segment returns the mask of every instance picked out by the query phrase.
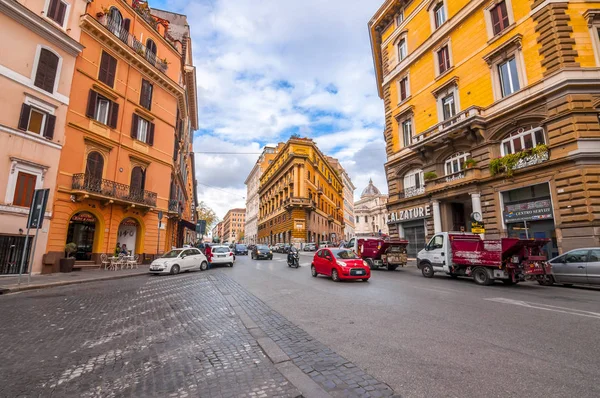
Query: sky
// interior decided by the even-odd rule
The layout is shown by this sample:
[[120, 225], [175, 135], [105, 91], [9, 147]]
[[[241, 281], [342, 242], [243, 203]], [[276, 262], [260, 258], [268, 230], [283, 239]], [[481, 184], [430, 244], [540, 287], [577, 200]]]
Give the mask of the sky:
[[[384, 0], [168, 0], [150, 0], [150, 6], [187, 15], [193, 40], [192, 44], [197, 75], [200, 130], [195, 133], [196, 173], [199, 189], [198, 198], [213, 208], [221, 220], [229, 208], [245, 207], [246, 188], [244, 182], [265, 145], [287, 141], [292, 134], [313, 138], [322, 152], [339, 159], [357, 188], [354, 195], [357, 200], [371, 177], [381, 192], [388, 192], [383, 165], [386, 159], [383, 134], [384, 122], [383, 102], [377, 95], [367, 24]], [[234, 154], [207, 154], [201, 152], [230, 152]]]

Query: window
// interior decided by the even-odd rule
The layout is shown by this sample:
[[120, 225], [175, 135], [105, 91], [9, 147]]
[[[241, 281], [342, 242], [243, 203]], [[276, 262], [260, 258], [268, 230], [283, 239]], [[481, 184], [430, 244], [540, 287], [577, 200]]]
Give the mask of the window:
[[43, 135], [46, 139], [52, 140], [54, 132], [56, 117], [28, 104], [23, 104], [22, 107], [18, 127], [21, 130]]
[[368, 216], [366, 216], [364, 217], [365, 223], [368, 223]]
[[114, 87], [114, 84], [116, 72], [117, 60], [113, 57], [107, 53], [103, 51], [102, 53], [99, 71], [98, 79], [102, 82], [111, 87]]
[[153, 91], [153, 85], [148, 81], [144, 79], [142, 79], [142, 83], [140, 99], [140, 105], [149, 110], [151, 110], [152, 97]]
[[147, 39], [146, 44], [146, 51], [145, 56], [148, 61], [153, 65], [155, 65], [156, 61], [157, 46], [156, 45], [153, 40], [149, 39]]
[[115, 7], [111, 7], [109, 11], [108, 22], [108, 26], [110, 31], [114, 33], [115, 35], [120, 36], [122, 24], [123, 24], [123, 19], [122, 15], [119, 10]]
[[64, 22], [67, 8], [67, 4], [59, 0], [50, 0], [46, 14], [47, 17], [62, 26], [64, 25]]
[[118, 104], [97, 93], [96, 91], [90, 90], [88, 98], [88, 103], [86, 112], [86, 116], [110, 127], [114, 129], [117, 127], [119, 106]]
[[396, 20], [396, 26], [400, 26], [404, 21], [404, 12], [403, 10], [397, 15]]
[[520, 89], [519, 78], [518, 76], [516, 59], [513, 55], [513, 57], [506, 61], [498, 65], [498, 71], [500, 80], [501, 92], [503, 97], [507, 96], [519, 90]]
[[587, 262], [588, 250], [575, 250], [565, 255], [564, 260], [565, 263], [585, 263]]
[[439, 49], [437, 53], [438, 63], [438, 74], [442, 74], [447, 71], [450, 67], [450, 57], [448, 45], [446, 45]]
[[445, 171], [446, 175], [457, 173], [464, 169], [464, 164], [470, 154], [468, 153], [457, 153], [452, 156], [446, 160], [445, 165]]
[[399, 82], [399, 102], [401, 102], [407, 99], [410, 93], [409, 90], [409, 83], [408, 76], [403, 77]]
[[30, 207], [31, 205], [36, 184], [36, 175], [31, 174], [19, 171], [15, 188], [14, 196], [12, 204], [16, 206]]
[[86, 180], [98, 181], [102, 180], [104, 159], [102, 155], [99, 152], [93, 151], [88, 154], [86, 164], [86, 168], [85, 172]]
[[524, 131], [521, 129], [515, 133], [501, 141], [501, 152], [502, 156], [519, 152], [533, 148], [541, 144], [546, 144], [544, 134], [542, 127]]
[[491, 9], [490, 8], [490, 13], [492, 21], [492, 26], [494, 35], [498, 34], [508, 27], [509, 23], [509, 19], [506, 5], [505, 1], [502, 1], [499, 3]]
[[142, 118], [134, 113], [133, 115], [131, 133], [131, 137], [152, 146], [154, 139], [154, 131], [155, 125], [147, 120]]
[[430, 241], [428, 245], [428, 249], [430, 250], [437, 249], [442, 249], [444, 240], [443, 235], [435, 235]]
[[137, 166], [132, 169], [130, 187], [131, 191], [138, 193], [143, 192], [145, 185], [145, 170], [138, 166]]
[[442, 104], [443, 120], [447, 120], [455, 116], [456, 114], [456, 108], [455, 104], [454, 93], [452, 93], [442, 98], [441, 103]]
[[407, 55], [407, 43], [406, 38], [404, 38], [400, 40], [397, 46], [398, 50], [398, 60], [401, 61], [405, 59]]
[[47, 49], [43, 48], [40, 50], [36, 73], [34, 81], [34, 85], [39, 88], [53, 94], [55, 85], [59, 62], [59, 57], [54, 53]]
[[433, 10], [435, 26], [436, 29], [440, 27], [446, 20], [446, 16], [445, 7], [443, 2], [440, 2], [435, 6]]
[[408, 147], [412, 142], [412, 121], [409, 117], [409, 119], [405, 120], [401, 123], [402, 128], [403, 140], [404, 147]]
[[406, 190], [411, 188], [415, 189], [419, 189], [424, 187], [424, 183], [423, 172], [421, 169], [415, 169], [410, 171], [405, 175], [404, 180], [404, 189]]

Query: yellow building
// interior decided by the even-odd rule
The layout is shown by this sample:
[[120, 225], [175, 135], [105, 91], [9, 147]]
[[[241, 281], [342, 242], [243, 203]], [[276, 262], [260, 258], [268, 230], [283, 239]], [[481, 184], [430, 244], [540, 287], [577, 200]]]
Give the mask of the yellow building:
[[339, 174], [311, 139], [303, 138], [293, 138], [284, 144], [279, 144], [277, 154], [260, 178], [259, 201], [258, 240], [262, 243], [293, 243], [297, 245], [307, 242], [337, 241], [343, 237], [344, 218], [343, 207], [343, 183]]
[[488, 0], [449, 0], [407, 1], [389, 0], [384, 3], [369, 22], [369, 26], [379, 94], [385, 105], [386, 170], [390, 195], [388, 203], [390, 234], [410, 239], [412, 254], [423, 246], [427, 238], [438, 232], [454, 230], [471, 230], [473, 219], [481, 217], [487, 236], [547, 237], [553, 240], [546, 249], [550, 255], [584, 245], [597, 246], [600, 242], [600, 131], [598, 115], [600, 103], [600, 2]]

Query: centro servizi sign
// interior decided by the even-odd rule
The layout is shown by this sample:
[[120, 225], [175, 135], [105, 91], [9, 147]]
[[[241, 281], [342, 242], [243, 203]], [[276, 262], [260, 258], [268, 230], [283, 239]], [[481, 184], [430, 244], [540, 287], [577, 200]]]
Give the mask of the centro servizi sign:
[[425, 205], [419, 206], [413, 208], [391, 212], [388, 215], [387, 223], [390, 224], [399, 223], [419, 219], [427, 218], [431, 216], [431, 207], [429, 203]]

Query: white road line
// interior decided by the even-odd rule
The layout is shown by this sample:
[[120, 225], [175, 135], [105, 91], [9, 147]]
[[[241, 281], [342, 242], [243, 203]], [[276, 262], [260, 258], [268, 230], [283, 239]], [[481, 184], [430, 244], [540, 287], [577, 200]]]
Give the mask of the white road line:
[[562, 313], [598, 319], [600, 319], [600, 313], [593, 312], [580, 310], [564, 307], [555, 306], [538, 303], [534, 303], [504, 298], [488, 298], [487, 301], [491, 301], [500, 303], [509, 304], [530, 308]]

